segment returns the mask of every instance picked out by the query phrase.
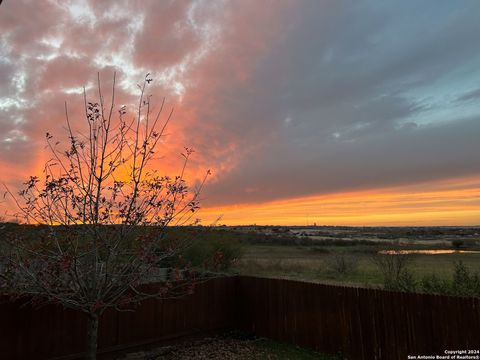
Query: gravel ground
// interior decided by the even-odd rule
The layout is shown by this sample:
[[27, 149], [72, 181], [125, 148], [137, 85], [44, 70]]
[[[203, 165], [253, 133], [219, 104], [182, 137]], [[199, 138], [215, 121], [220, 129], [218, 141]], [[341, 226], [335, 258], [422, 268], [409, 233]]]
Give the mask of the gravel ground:
[[190, 342], [179, 345], [158, 348], [151, 350], [132, 353], [122, 356], [116, 360], [198, 360], [213, 359], [224, 360], [239, 360], [260, 359], [264, 360], [299, 359], [308, 360], [312, 359], [325, 360], [335, 360], [340, 358], [320, 354], [312, 351], [270, 341], [262, 339], [245, 339], [223, 336], [219, 336]]
[[212, 338], [185, 344], [178, 346], [163, 347], [149, 351], [132, 353], [118, 359], [119, 360], [177, 360], [196, 359], [200, 360], [207, 359], [241, 360], [246, 359], [277, 359], [271, 356], [264, 350], [257, 347], [254, 340], [223, 339], [219, 338]]

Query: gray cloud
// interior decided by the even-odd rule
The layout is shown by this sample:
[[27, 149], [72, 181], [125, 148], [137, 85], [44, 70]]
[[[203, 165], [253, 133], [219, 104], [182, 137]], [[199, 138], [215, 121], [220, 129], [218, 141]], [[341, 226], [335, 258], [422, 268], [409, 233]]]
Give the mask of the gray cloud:
[[478, 174], [478, 136], [480, 132], [480, 118], [462, 120], [442, 126], [428, 126], [421, 128], [407, 126], [375, 138], [360, 136], [354, 140], [328, 139], [316, 142], [314, 136], [306, 142], [293, 143], [284, 138], [277, 138], [275, 142], [264, 146], [251, 158], [246, 158], [237, 167], [214, 186], [209, 187], [210, 192], [205, 196], [214, 203], [223, 204], [231, 202], [258, 202], [272, 200], [282, 197], [293, 197], [372, 188], [394, 186], [461, 176]]
[[[480, 72], [467, 72], [473, 64], [480, 65], [480, 48], [475, 45], [480, 26], [476, 15], [480, 7], [477, 2], [463, 2], [459, 5], [446, 2], [405, 2], [378, 6], [368, 2], [301, 2], [289, 18], [290, 23], [285, 25], [285, 30], [256, 64], [249, 82], [239, 89], [234, 85], [221, 93], [235, 104], [220, 102], [220, 106], [233, 117], [221, 125], [256, 150], [246, 151], [231, 172], [221, 175], [217, 182], [211, 185], [206, 198], [213, 204], [236, 202], [256, 202], [303, 195], [404, 184], [479, 173], [478, 162], [480, 126], [480, 106], [476, 106], [476, 116], [463, 119], [460, 115], [441, 117], [442, 107], [429, 104], [430, 97], [455, 96], [473, 76], [480, 80]], [[437, 80], [450, 77], [451, 86], [441, 94], [430, 88]]]
[[480, 89], [476, 89], [463, 94], [457, 98], [457, 101], [470, 101], [475, 100], [479, 101], [480, 99]]
[[[476, 1], [405, 1], [399, 2], [316, 0], [294, 1], [232, 1], [122, 2], [112, 1], [89, 1], [85, 15], [69, 7], [74, 1], [64, 6], [22, 1], [6, 2], [0, 13], [0, 133], [1, 162], [14, 164], [20, 156], [27, 163], [40, 148], [45, 130], [60, 129], [64, 99], [72, 103], [72, 113], [78, 112], [76, 95], [64, 91], [94, 81], [96, 71], [102, 71], [106, 78], [115, 68], [126, 81], [120, 95], [125, 103], [131, 100], [125, 86], [150, 71], [161, 84], [154, 91], [178, 103], [172, 138], [176, 144], [192, 146], [197, 150], [196, 168], [213, 168], [216, 175], [205, 193], [206, 205], [263, 201], [298, 196], [405, 184], [480, 173], [476, 156], [479, 152], [480, 108], [478, 85], [480, 78], [480, 48], [478, 44], [480, 3]], [[16, 99], [17, 103], [7, 103], [7, 99]]]

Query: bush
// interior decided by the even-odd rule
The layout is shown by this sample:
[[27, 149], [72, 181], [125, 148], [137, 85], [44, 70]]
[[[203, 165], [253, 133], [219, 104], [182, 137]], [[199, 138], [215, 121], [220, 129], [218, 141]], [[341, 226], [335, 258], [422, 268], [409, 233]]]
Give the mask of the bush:
[[348, 256], [344, 254], [336, 254], [329, 259], [326, 263], [327, 269], [330, 273], [339, 276], [344, 276], [353, 273], [357, 270], [358, 264], [358, 259], [352, 256]]
[[479, 240], [475, 239], [467, 239], [463, 240], [463, 246], [466, 248], [476, 247], [476, 246], [480, 245], [480, 244]]
[[457, 296], [480, 297], [480, 274], [477, 272], [473, 273], [460, 261], [455, 263], [454, 264], [454, 272], [452, 278], [449, 280], [444, 280], [440, 279], [435, 275], [430, 275], [423, 278], [421, 282], [421, 290], [427, 293], [450, 295]]
[[394, 255], [376, 255], [373, 259], [373, 261], [381, 273], [383, 280], [383, 286], [385, 290], [412, 292], [415, 291], [417, 285], [409, 268], [411, 260], [410, 255], [396, 254]]
[[415, 292], [415, 291], [417, 287], [417, 283], [409, 269], [407, 268], [402, 272], [397, 280], [390, 285], [389, 289], [391, 290], [407, 292]]
[[452, 240], [451, 243], [453, 248], [458, 249], [462, 248], [464, 245], [464, 241], [462, 240]]
[[196, 239], [186, 251], [182, 254], [185, 261], [186, 261], [195, 267], [213, 271], [224, 271], [229, 270], [234, 263], [243, 255], [243, 248], [238, 240], [221, 237], [213, 235], [202, 238]]
[[454, 263], [454, 271], [451, 288], [453, 295], [462, 296], [480, 296], [480, 277], [479, 272], [473, 273], [464, 265], [462, 261]]
[[451, 287], [449, 282], [436, 276], [437, 275], [431, 274], [433, 275], [428, 275], [423, 278], [420, 283], [420, 287], [423, 292], [437, 294], [451, 294]]

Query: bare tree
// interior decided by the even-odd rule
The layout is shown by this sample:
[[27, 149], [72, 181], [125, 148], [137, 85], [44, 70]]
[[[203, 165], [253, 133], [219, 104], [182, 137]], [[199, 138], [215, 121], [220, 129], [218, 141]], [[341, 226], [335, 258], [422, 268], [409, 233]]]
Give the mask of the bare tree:
[[391, 250], [384, 254], [377, 254], [372, 257], [372, 261], [377, 267], [382, 277], [383, 285], [386, 290], [403, 291], [410, 292], [415, 290], [416, 283], [410, 270], [410, 265], [412, 261], [411, 256], [402, 253], [395, 250]]
[[[163, 298], [182, 295], [191, 291], [200, 275], [181, 262], [179, 255], [188, 244], [186, 239], [169, 239], [165, 237], [167, 225], [188, 225], [198, 208], [198, 196], [208, 174], [196, 188], [188, 188], [185, 178], [185, 169], [193, 151], [185, 147], [180, 174], [174, 177], [159, 174], [152, 164], [157, 146], [164, 136], [166, 127], [172, 116], [173, 109], [164, 115], [164, 100], [155, 113], [146, 89], [152, 80], [148, 74], [139, 88], [140, 92], [135, 115], [132, 120], [127, 120], [127, 110], [125, 106], [115, 110], [115, 78], [114, 74], [111, 99], [106, 103], [98, 76], [98, 102], [88, 102], [84, 89], [86, 132], [74, 132], [65, 103], [65, 110], [68, 145], [65, 149], [50, 133], [46, 133], [47, 146], [52, 156], [46, 163], [42, 177], [31, 176], [17, 195], [7, 189], [19, 208], [19, 214], [26, 223], [41, 225], [34, 238], [15, 232], [7, 234], [8, 256], [4, 259], [2, 279], [9, 292], [28, 296], [37, 303], [54, 302], [69, 308], [80, 310], [88, 315], [86, 359], [96, 359], [98, 320], [107, 308], [123, 309], [151, 297]], [[155, 289], [144, 285], [148, 282], [159, 282]]]

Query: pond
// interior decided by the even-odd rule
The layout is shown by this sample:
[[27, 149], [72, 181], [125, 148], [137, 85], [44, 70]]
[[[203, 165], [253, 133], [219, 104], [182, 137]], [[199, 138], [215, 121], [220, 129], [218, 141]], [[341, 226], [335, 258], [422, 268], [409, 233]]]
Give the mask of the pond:
[[456, 250], [442, 249], [439, 249], [435, 250], [385, 250], [379, 251], [379, 254], [395, 255], [418, 254], [423, 254], [432, 255], [443, 254], [466, 253], [480, 254], [480, 250]]

